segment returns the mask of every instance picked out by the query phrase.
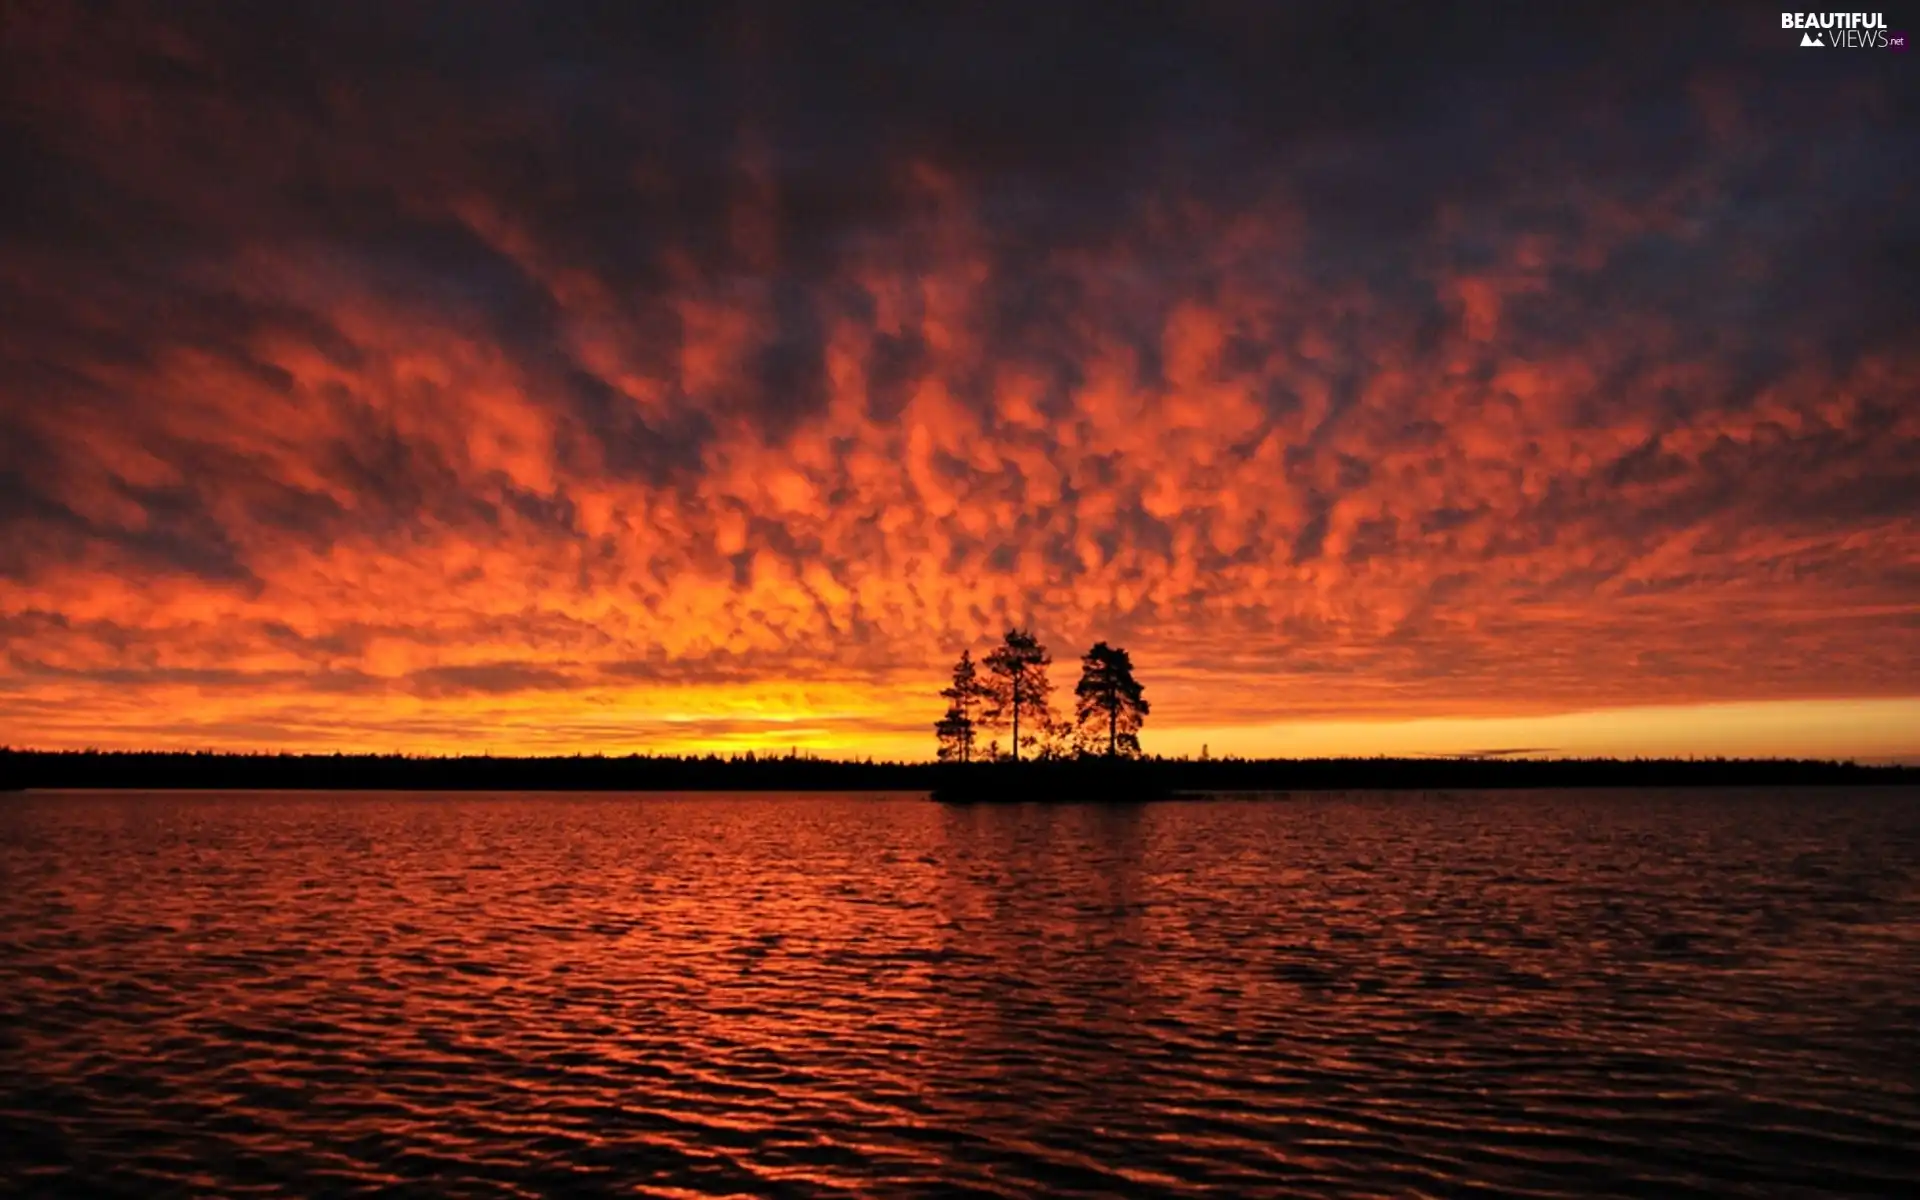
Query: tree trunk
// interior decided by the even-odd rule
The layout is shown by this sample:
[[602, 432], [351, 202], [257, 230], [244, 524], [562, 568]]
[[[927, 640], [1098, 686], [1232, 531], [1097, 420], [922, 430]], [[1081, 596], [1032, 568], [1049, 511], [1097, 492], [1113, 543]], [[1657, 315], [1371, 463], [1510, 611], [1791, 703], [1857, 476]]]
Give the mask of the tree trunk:
[[1109, 743], [1109, 757], [1114, 757], [1117, 753], [1117, 703], [1109, 703], [1110, 726]]
[[1013, 715], [1012, 727], [1013, 757], [1016, 765], [1019, 761], [1019, 707], [1020, 703], [1019, 688], [1019, 676], [1017, 671], [1012, 677], [1012, 693]]

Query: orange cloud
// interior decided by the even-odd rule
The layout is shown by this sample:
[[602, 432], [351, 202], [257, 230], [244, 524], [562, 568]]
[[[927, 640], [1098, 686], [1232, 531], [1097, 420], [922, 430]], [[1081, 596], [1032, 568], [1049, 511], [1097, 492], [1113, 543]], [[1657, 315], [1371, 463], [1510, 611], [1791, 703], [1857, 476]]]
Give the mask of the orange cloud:
[[[778, 129], [711, 147], [659, 146], [645, 116], [619, 119], [527, 180], [498, 164], [533, 141], [534, 114], [507, 97], [414, 78], [341, 80], [315, 98], [247, 102], [153, 56], [225, 53], [206, 30], [98, 38], [44, 14], [10, 34], [11, 92], [40, 171], [79, 198], [50, 237], [0, 244], [7, 449], [0, 463], [0, 722], [17, 744], [569, 749], [801, 746], [924, 753], [945, 662], [1015, 622], [1036, 624], [1064, 664], [1096, 637], [1128, 646], [1155, 702], [1149, 749], [1305, 721], [1534, 720], [1578, 710], [1920, 695], [1920, 355], [1860, 315], [1878, 283], [1805, 277], [1805, 237], [1737, 199], [1760, 183], [1844, 217], [1848, 201], [1762, 133], [1737, 73], [1675, 84], [1705, 149], [1676, 159], [1630, 128], [1605, 144], [1639, 168], [1596, 173], [1541, 143], [1529, 178], [1493, 157], [1473, 180], [1428, 163], [1419, 214], [1349, 191], [1352, 166], [1311, 140], [1255, 185], [1169, 176], [1105, 206], [1052, 179], [1043, 220], [962, 148], [861, 143], [859, 184], [795, 169]], [[411, 96], [405, 128], [370, 97]], [[1792, 301], [1806, 287], [1833, 301], [1810, 315]]]

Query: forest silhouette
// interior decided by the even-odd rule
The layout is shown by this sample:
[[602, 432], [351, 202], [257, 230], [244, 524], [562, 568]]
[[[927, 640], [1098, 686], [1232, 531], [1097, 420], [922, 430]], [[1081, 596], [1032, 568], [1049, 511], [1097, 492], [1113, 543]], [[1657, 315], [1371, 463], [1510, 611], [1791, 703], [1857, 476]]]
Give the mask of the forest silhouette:
[[[984, 799], [1099, 800], [1191, 793], [1288, 793], [1342, 790], [1442, 790], [1539, 788], [1735, 787], [1920, 784], [1920, 767], [1783, 759], [1542, 759], [1412, 758], [1204, 759], [1144, 757], [1117, 763], [1133, 782], [1118, 791], [1106, 787], [1116, 766], [1103, 757], [1050, 759], [1012, 764], [856, 761], [803, 755], [605, 756], [524, 757], [345, 754], [261, 754], [161, 751], [47, 751], [0, 749], [0, 788], [540, 791], [824, 791], [943, 792], [959, 783], [962, 796]], [[968, 786], [975, 779], [1007, 781], [997, 790]]]

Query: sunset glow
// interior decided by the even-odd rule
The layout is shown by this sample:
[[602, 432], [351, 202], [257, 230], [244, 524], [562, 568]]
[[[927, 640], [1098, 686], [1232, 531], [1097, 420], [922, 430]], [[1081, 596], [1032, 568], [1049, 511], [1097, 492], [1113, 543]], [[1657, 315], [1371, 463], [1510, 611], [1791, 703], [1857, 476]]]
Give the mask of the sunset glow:
[[[1914, 334], [1915, 142], [1892, 96], [1901, 61], [1838, 65], [1691, 38], [1684, 71], [1660, 56], [1676, 33], [1598, 41], [1593, 59], [1475, 62], [1509, 74], [1499, 105], [1442, 72], [1410, 79], [1387, 111], [1347, 111], [1336, 65], [1309, 58], [1271, 84], [1272, 29], [1194, 25], [1149, 109], [1123, 70], [1071, 94], [1015, 83], [993, 112], [950, 116], [940, 97], [984, 65], [836, 73], [830, 32], [780, 25], [781, 5], [725, 37], [615, 38], [488, 17], [436, 56], [380, 54], [418, 32], [379, 23], [317, 27], [284, 62], [248, 60], [245, 37], [161, 7], [97, 27], [62, 6], [18, 5], [4, 20], [8, 211], [0, 259], [0, 741], [14, 745], [531, 752], [789, 749], [925, 759], [946, 665], [1019, 622], [1040, 632], [1062, 685], [1095, 638], [1128, 648], [1152, 703], [1148, 753], [1795, 754], [1920, 759], [1920, 353]], [[753, 81], [712, 105], [705, 78]], [[1054, 66], [1073, 70], [1075, 35], [1062, 30]]]

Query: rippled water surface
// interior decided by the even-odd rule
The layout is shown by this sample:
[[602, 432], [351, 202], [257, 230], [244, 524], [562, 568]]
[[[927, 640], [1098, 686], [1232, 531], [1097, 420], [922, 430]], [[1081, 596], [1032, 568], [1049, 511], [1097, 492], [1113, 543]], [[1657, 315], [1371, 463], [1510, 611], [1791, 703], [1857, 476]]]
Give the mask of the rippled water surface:
[[1920, 1194], [1920, 794], [1889, 791], [1323, 795], [1110, 807], [944, 808], [914, 796], [32, 795], [0, 800], [0, 1190], [63, 1195], [257, 1193], [911, 1195]]

